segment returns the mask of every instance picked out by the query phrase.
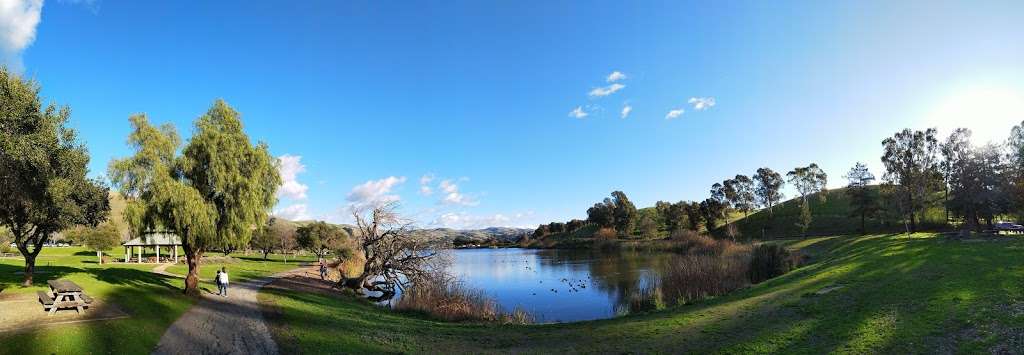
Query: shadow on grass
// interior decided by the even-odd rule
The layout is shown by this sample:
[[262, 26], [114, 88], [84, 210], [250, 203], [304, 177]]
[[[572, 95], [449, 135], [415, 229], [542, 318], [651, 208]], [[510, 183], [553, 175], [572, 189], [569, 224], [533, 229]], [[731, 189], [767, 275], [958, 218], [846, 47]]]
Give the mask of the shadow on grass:
[[[168, 326], [193, 304], [194, 299], [182, 295], [180, 280], [145, 270], [121, 267], [93, 268], [81, 268], [63, 266], [46, 268], [50, 273], [36, 275], [37, 284], [45, 284], [45, 279], [68, 278], [80, 284], [86, 293], [105, 302], [114, 304], [129, 314], [129, 318], [122, 319], [37, 327], [10, 332], [0, 333], [0, 343], [4, 343], [2, 352], [24, 354], [72, 353], [79, 352], [102, 353], [148, 353], [153, 349]], [[9, 274], [10, 265], [0, 265], [0, 273]], [[40, 317], [46, 316], [40, 307]]]

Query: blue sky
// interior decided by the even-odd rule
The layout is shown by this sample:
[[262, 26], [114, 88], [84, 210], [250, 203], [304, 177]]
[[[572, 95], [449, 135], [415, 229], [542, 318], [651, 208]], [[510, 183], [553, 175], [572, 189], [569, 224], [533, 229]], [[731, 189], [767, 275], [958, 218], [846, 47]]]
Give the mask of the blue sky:
[[1000, 139], [1024, 117], [1024, 2], [963, 2], [915, 1], [672, 2], [462, 1], [410, 2], [354, 1], [244, 2], [67, 1], [15, 0], [0, 3], [0, 53], [5, 63], [42, 82], [46, 98], [73, 108], [72, 122], [92, 152], [92, 175], [102, 175], [110, 159], [127, 155], [128, 115], [145, 111], [154, 122], [172, 122], [186, 138], [193, 122], [218, 97], [240, 110], [250, 136], [268, 142], [275, 156], [286, 156], [288, 182], [276, 211], [290, 217], [347, 222], [349, 206], [398, 199], [404, 212], [426, 227], [473, 228], [494, 225], [523, 226], [584, 217], [586, 208], [615, 190], [623, 190], [641, 207], [659, 200], [703, 200], [712, 183], [765, 165], [781, 172], [815, 161], [828, 172], [832, 188], [843, 185], [841, 176], [857, 161], [865, 161], [880, 176], [880, 140], [901, 128], [937, 126], [943, 136], [956, 126], [972, 128], [978, 140]]

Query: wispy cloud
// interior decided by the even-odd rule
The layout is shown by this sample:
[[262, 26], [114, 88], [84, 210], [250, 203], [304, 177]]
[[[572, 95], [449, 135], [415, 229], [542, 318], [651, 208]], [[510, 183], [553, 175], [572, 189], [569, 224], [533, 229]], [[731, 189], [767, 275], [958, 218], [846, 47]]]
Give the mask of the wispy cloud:
[[430, 186], [431, 182], [435, 179], [433, 174], [425, 174], [419, 179], [420, 189], [419, 191], [422, 196], [429, 196], [433, 194], [433, 190]]
[[688, 101], [689, 105], [690, 103], [696, 111], [702, 111], [710, 108], [715, 106], [716, 102], [714, 97], [691, 97]]
[[680, 108], [679, 109], [675, 109], [671, 110], [666, 114], [665, 119], [668, 120], [674, 119], [680, 117], [685, 111], [684, 109]]
[[300, 183], [297, 179], [297, 175], [305, 171], [305, 167], [301, 162], [301, 156], [291, 155], [286, 154], [279, 157], [279, 173], [282, 180], [282, 184], [278, 191], [278, 195], [293, 199], [305, 199], [307, 196], [308, 185]]
[[447, 205], [451, 205], [474, 206], [480, 203], [479, 202], [465, 195], [459, 191], [458, 185], [451, 180], [447, 179], [440, 182], [439, 187], [444, 194], [444, 195], [440, 202]]
[[628, 117], [633, 109], [632, 105], [626, 104], [622, 109], [620, 115], [621, 118], [624, 119]]
[[400, 196], [391, 193], [394, 187], [405, 182], [407, 178], [403, 177], [390, 176], [379, 180], [371, 180], [352, 188], [351, 192], [347, 195], [346, 199], [349, 203], [350, 210], [356, 210], [383, 205], [383, 204], [400, 200]]
[[625, 85], [617, 83], [612, 84], [604, 87], [598, 87], [591, 90], [588, 95], [592, 97], [602, 97], [610, 95], [626, 87]]
[[36, 30], [41, 18], [41, 13], [43, 6], [43, 0], [1, 0], [0, 5], [0, 65], [6, 65], [17, 71], [23, 71], [22, 52], [35, 41], [36, 35]]
[[580, 119], [584, 118], [588, 116], [588, 113], [583, 110], [582, 106], [578, 106], [567, 115], [570, 117]]
[[607, 76], [606, 81], [610, 83], [613, 82], [626, 79], [628, 78], [627, 75], [621, 72], [617, 71], [613, 71], [612, 73]]
[[308, 213], [308, 208], [306, 204], [298, 203], [300, 204], [293, 204], [283, 208], [273, 211], [273, 215], [279, 218], [292, 221], [306, 220], [311, 219], [310, 215]]

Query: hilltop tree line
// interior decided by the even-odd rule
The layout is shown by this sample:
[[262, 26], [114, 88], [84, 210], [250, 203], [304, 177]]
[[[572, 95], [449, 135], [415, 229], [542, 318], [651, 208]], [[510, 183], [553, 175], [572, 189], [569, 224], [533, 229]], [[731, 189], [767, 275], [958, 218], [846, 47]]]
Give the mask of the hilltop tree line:
[[[936, 227], [945, 228], [957, 223], [963, 230], [979, 230], [993, 227], [994, 221], [1001, 216], [1020, 215], [1024, 212], [1024, 123], [1012, 128], [1009, 138], [1003, 143], [973, 144], [969, 129], [958, 128], [941, 142], [935, 129], [916, 130], [904, 129], [883, 140], [881, 162], [885, 168], [880, 184], [874, 185], [876, 177], [863, 162], [858, 162], [844, 175], [849, 217], [857, 220], [858, 232], [866, 233], [868, 219], [896, 220], [908, 232], [918, 231], [927, 207], [943, 208], [945, 220]], [[758, 168], [751, 176], [740, 174], [711, 185], [708, 197], [700, 201], [657, 201], [652, 208], [637, 209], [623, 191], [617, 191], [587, 210], [587, 218], [541, 225], [530, 236], [535, 239], [553, 235], [578, 233], [586, 227], [613, 232], [620, 238], [648, 238], [661, 237], [681, 231], [712, 232], [731, 238], [738, 237], [733, 218], [740, 213], [745, 217], [762, 209], [771, 221], [774, 217], [776, 207], [786, 198], [782, 191], [788, 183], [798, 195], [795, 201], [800, 210], [794, 226], [805, 236], [815, 220], [814, 201], [826, 203], [828, 175], [816, 162], [794, 168], [783, 175], [767, 167]]]

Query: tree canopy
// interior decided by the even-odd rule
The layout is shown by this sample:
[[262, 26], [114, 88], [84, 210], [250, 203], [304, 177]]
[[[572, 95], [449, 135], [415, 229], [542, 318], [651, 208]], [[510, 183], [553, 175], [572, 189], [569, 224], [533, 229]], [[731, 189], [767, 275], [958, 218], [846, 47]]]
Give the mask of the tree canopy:
[[6, 68], [0, 68], [0, 155], [0, 225], [8, 229], [25, 261], [23, 285], [32, 285], [36, 257], [53, 234], [76, 225], [96, 225], [105, 220], [109, 211], [108, 188], [100, 182], [87, 178], [89, 156], [84, 144], [79, 140], [75, 130], [67, 126], [71, 111], [67, 106], [43, 105], [38, 83], [10, 73]]
[[133, 129], [128, 142], [135, 150], [135, 155], [111, 162], [109, 175], [126, 198], [125, 219], [137, 235], [148, 229], [170, 229], [181, 237], [189, 269], [185, 285], [185, 293], [198, 294], [198, 260], [204, 252], [215, 248], [228, 249], [247, 245], [257, 226], [264, 225], [270, 208], [276, 203], [275, 193], [280, 181], [276, 160], [270, 156], [267, 146], [263, 143], [252, 145], [243, 130], [240, 115], [223, 101], [217, 100], [207, 113], [196, 119], [194, 135], [178, 156], [177, 151], [182, 142], [173, 126], [167, 124], [157, 127], [150, 124], [144, 113], [130, 117]]
[[299, 246], [315, 254], [320, 258], [324, 258], [330, 251], [334, 250], [343, 243], [348, 236], [346, 232], [339, 227], [322, 221], [316, 221], [311, 223], [297, 228], [296, 233], [296, 240]]

